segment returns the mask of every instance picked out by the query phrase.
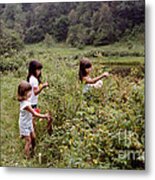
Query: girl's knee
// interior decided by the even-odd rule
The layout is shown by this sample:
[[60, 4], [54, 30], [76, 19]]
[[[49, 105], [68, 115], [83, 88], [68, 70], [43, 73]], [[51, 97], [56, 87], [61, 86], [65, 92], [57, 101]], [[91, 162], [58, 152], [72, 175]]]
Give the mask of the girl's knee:
[[29, 136], [27, 137], [25, 137], [26, 144], [31, 144], [31, 137]]

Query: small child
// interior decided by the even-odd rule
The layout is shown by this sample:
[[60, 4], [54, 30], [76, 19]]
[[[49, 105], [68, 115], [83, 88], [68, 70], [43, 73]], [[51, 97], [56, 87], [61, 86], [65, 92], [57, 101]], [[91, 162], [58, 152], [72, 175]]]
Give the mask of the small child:
[[100, 80], [104, 77], [108, 77], [109, 75], [109, 73], [107, 72], [105, 72], [99, 76], [95, 77], [96, 78], [92, 78], [91, 79], [90, 74], [92, 70], [92, 65], [89, 59], [88, 58], [84, 58], [80, 61], [79, 74], [79, 78], [82, 83], [85, 83], [84, 90], [83, 88], [83, 93], [84, 93], [88, 92], [91, 87], [97, 88], [101, 88], [103, 84], [102, 80]]
[[36, 117], [48, 119], [46, 120], [50, 121], [50, 116], [47, 112], [47, 114], [41, 114], [36, 112], [31, 106], [30, 98], [32, 93], [32, 88], [30, 84], [26, 81], [23, 81], [19, 84], [18, 89], [18, 100], [20, 103], [20, 109], [19, 122], [20, 136], [25, 139], [25, 154], [28, 159], [30, 156], [30, 148], [32, 148], [32, 152], [34, 151], [35, 145], [35, 138], [36, 136], [34, 131], [32, 119], [32, 115]]
[[[43, 67], [41, 63], [35, 60], [34, 60], [30, 62], [29, 65], [27, 80], [30, 84], [32, 87], [32, 94], [30, 99], [32, 107], [35, 111], [40, 112], [40, 111], [37, 106], [38, 102], [38, 95], [44, 88], [48, 87], [48, 82], [46, 82], [42, 84], [41, 81], [41, 71]], [[33, 123], [35, 129], [35, 118], [33, 118]]]

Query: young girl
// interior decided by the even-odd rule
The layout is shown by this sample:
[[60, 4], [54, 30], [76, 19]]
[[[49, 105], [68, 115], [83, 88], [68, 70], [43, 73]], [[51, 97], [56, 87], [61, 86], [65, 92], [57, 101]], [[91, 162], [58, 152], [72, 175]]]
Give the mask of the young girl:
[[92, 78], [91, 79], [90, 74], [92, 70], [92, 65], [89, 59], [88, 58], [84, 58], [80, 61], [79, 74], [79, 78], [81, 82], [85, 83], [84, 90], [83, 88], [83, 93], [84, 93], [88, 92], [91, 87], [97, 88], [101, 88], [103, 84], [102, 80], [100, 80], [104, 77], [108, 77], [109, 75], [109, 73], [107, 72], [105, 72], [99, 76], [95, 77], [96, 78]]
[[20, 109], [19, 122], [20, 136], [25, 139], [25, 153], [27, 158], [31, 157], [30, 156], [30, 149], [31, 147], [33, 152], [35, 145], [35, 134], [32, 121], [32, 115], [40, 118], [44, 118], [48, 120], [48, 121], [50, 120], [50, 116], [47, 112], [47, 114], [41, 114], [36, 112], [31, 106], [30, 98], [32, 93], [32, 88], [30, 84], [26, 81], [23, 81], [19, 84], [18, 89], [18, 99], [20, 103]]
[[30, 84], [32, 86], [32, 90], [31, 101], [32, 108], [36, 109], [37, 108], [38, 100], [38, 95], [44, 88], [48, 87], [48, 83], [46, 82], [42, 84], [41, 81], [41, 71], [43, 67], [41, 63], [35, 60], [33, 62], [32, 60], [29, 64], [29, 66], [27, 80]]
[[[27, 80], [30, 84], [32, 88], [32, 94], [30, 99], [32, 108], [37, 112], [41, 112], [40, 111], [37, 106], [38, 102], [38, 95], [42, 90], [48, 86], [48, 83], [47, 82], [42, 84], [41, 81], [41, 71], [43, 67], [41, 63], [36, 60], [34, 60], [29, 63], [29, 64]], [[35, 121], [35, 117], [33, 117], [33, 123], [34, 129], [36, 125]]]

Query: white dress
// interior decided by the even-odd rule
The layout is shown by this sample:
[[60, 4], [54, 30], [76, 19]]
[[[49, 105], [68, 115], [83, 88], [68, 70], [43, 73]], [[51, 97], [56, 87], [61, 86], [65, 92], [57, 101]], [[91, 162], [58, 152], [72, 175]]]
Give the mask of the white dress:
[[27, 100], [23, 101], [21, 101], [20, 104], [20, 108], [19, 123], [20, 135], [23, 136], [29, 136], [31, 132], [35, 131], [34, 130], [33, 127], [32, 118], [32, 114], [26, 110], [24, 110], [25, 107], [30, 106], [31, 106], [31, 102]]
[[31, 98], [31, 105], [37, 105], [38, 101], [38, 95], [36, 95], [34, 94], [34, 90], [33, 90], [36, 86], [36, 89], [39, 85], [39, 84], [38, 80], [35, 76], [31, 75], [29, 82], [32, 87], [32, 94], [30, 100]]
[[102, 80], [97, 81], [96, 83], [92, 84], [85, 84], [83, 89], [83, 93], [85, 93], [89, 91], [92, 87], [97, 89], [102, 87], [103, 85], [103, 84]]

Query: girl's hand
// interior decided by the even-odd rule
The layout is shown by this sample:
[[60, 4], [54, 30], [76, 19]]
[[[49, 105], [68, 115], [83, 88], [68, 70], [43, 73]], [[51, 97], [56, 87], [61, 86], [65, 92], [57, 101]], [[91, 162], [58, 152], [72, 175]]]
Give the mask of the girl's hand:
[[49, 86], [48, 82], [46, 82], [42, 85], [43, 87], [44, 88], [45, 88]]
[[51, 117], [49, 113], [46, 113], [45, 116], [45, 117], [48, 121]]
[[101, 75], [104, 77], [108, 77], [109, 75], [109, 73], [107, 72], [105, 72]]

